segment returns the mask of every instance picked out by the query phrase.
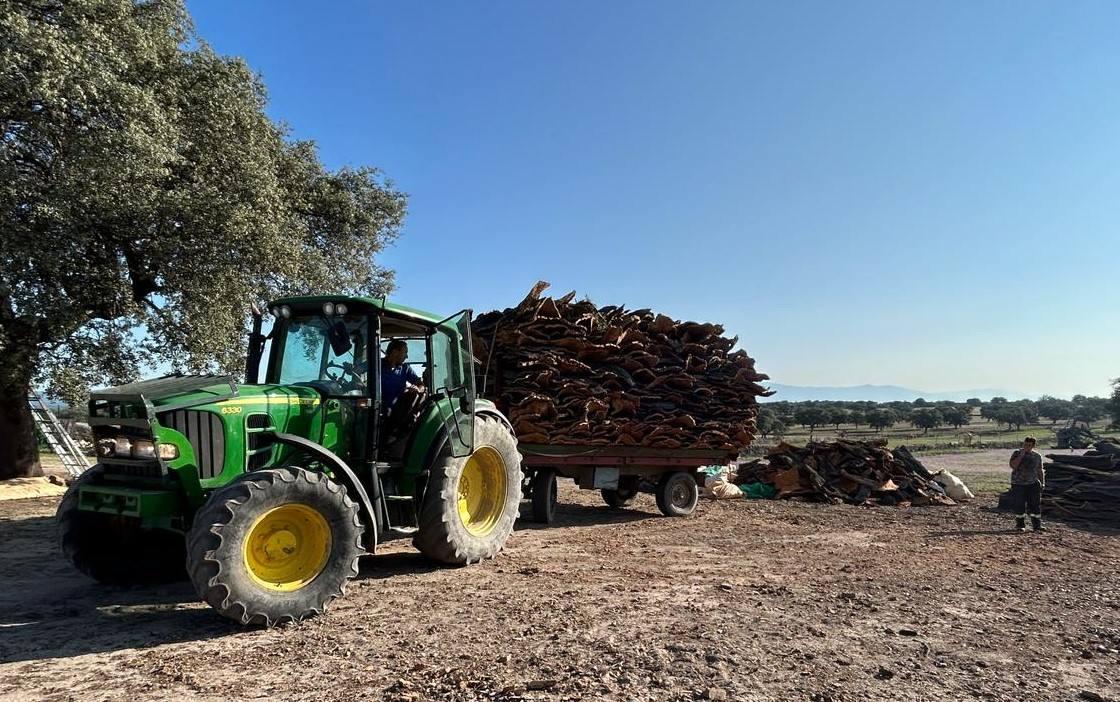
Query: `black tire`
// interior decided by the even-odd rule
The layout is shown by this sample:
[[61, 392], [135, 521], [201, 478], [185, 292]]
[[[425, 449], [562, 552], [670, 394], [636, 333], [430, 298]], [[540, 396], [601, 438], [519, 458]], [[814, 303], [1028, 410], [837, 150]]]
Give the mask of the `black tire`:
[[659, 482], [656, 492], [656, 499], [658, 508], [665, 516], [676, 517], [687, 516], [692, 513], [698, 503], [698, 486], [692, 474], [680, 471], [665, 473]]
[[142, 529], [138, 519], [78, 510], [80, 488], [99, 481], [104, 471], [104, 466], [95, 465], [82, 473], [71, 485], [62, 499], [56, 512], [56, 526], [61, 551], [81, 572], [102, 583], [121, 585], [159, 583], [185, 579], [184, 540], [181, 535], [170, 531]]
[[[344, 487], [322, 474], [301, 468], [255, 470], [215, 491], [196, 515], [187, 539], [187, 569], [199, 596], [222, 615], [244, 625], [272, 626], [279, 623], [297, 621], [325, 611], [330, 601], [343, 595], [347, 582], [358, 574], [358, 559], [364, 552], [361, 540], [364, 529], [357, 506], [348, 496]], [[307, 583], [282, 591], [268, 584], [250, 568], [246, 551], [257, 541], [256, 535], [265, 514], [277, 515], [276, 508], [294, 509], [305, 515], [329, 533], [329, 545], [309, 539], [296, 541], [324, 554], [320, 568], [309, 568]], [[280, 549], [290, 556], [292, 545], [282, 545]]]
[[[423, 554], [435, 560], [452, 565], [465, 565], [494, 557], [502, 548], [513, 530], [520, 506], [522, 478], [521, 459], [515, 438], [507, 426], [497, 418], [486, 415], [476, 415], [474, 425], [475, 452], [469, 457], [452, 457], [449, 445], [445, 446], [430, 472], [428, 485], [419, 517], [419, 529], [412, 542]], [[459, 512], [459, 489], [464, 470], [471, 461], [488, 462], [500, 468], [504, 492], [493, 497], [493, 522], [482, 530], [470, 531]]]
[[638, 490], [634, 489], [602, 489], [601, 494], [606, 504], [613, 509], [620, 509], [632, 507], [638, 496]]
[[537, 469], [531, 481], [531, 503], [533, 520], [540, 523], [549, 524], [553, 523], [555, 516], [555, 510], [557, 502], [557, 479], [554, 469]]

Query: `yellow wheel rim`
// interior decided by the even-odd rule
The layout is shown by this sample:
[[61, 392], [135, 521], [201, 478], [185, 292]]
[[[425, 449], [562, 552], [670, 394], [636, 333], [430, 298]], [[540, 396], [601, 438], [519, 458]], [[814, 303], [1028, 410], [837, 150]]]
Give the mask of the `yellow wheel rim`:
[[287, 504], [269, 510], [254, 522], [243, 545], [245, 563], [250, 576], [260, 585], [271, 590], [285, 592], [298, 590], [314, 580], [323, 570], [330, 556], [332, 540], [329, 524], [319, 511], [302, 504]]
[[492, 447], [479, 447], [467, 460], [459, 479], [458, 488], [458, 512], [463, 525], [470, 534], [477, 536], [485, 536], [492, 532], [503, 514], [506, 498], [506, 472], [501, 455]]

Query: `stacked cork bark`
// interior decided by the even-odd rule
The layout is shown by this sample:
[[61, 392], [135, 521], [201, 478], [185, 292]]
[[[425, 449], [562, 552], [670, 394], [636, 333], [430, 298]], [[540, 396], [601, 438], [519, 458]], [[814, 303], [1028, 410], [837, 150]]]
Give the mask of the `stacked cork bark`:
[[922, 463], [904, 447], [888, 451], [884, 441], [874, 442], [842, 441], [814, 442], [804, 447], [783, 443], [771, 450], [764, 459], [751, 461], [738, 467], [735, 484], [765, 483], [777, 489], [777, 497], [836, 503], [912, 506], [955, 504]]
[[769, 377], [756, 371], [754, 361], [744, 350], [732, 351], [738, 339], [726, 337], [719, 324], [677, 321], [646, 309], [629, 310], [619, 306], [599, 307], [587, 300], [576, 301], [574, 292], [559, 298], [541, 296], [548, 283], [538, 283], [517, 307], [480, 315], [473, 326], [476, 355], [481, 364], [480, 383], [483, 395], [494, 400], [512, 421], [520, 442], [535, 444], [604, 446], [640, 446], [663, 449], [731, 449], [747, 447], [755, 436], [756, 398], [772, 393], [758, 383]]

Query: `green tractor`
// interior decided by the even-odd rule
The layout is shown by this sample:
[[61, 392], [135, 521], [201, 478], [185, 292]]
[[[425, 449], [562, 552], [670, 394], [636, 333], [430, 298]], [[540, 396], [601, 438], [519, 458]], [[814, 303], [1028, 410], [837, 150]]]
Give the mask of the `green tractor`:
[[[263, 313], [255, 313], [244, 385], [229, 376], [171, 376], [101, 390], [90, 396], [90, 421], [100, 461], [74, 481], [56, 513], [62, 550], [81, 571], [102, 582], [125, 583], [174, 579], [186, 571], [201, 597], [221, 614], [243, 624], [271, 625], [320, 613], [358, 573], [358, 559], [387, 539], [410, 536], [421, 553], [447, 564], [464, 565], [495, 556], [511, 534], [521, 498], [521, 457], [508, 420], [490, 403], [475, 397], [469, 310], [447, 319], [378, 299], [338, 296], [283, 298], [268, 306], [275, 320], [269, 336], [261, 334]], [[267, 358], [264, 383], [256, 382], [263, 358]]]

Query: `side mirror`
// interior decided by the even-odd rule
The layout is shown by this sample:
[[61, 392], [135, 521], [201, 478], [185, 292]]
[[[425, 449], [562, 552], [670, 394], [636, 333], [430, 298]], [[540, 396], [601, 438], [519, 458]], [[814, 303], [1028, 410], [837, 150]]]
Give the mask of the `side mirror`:
[[352, 343], [345, 324], [340, 320], [336, 320], [328, 329], [328, 339], [335, 356], [341, 356], [349, 351], [352, 347]]

